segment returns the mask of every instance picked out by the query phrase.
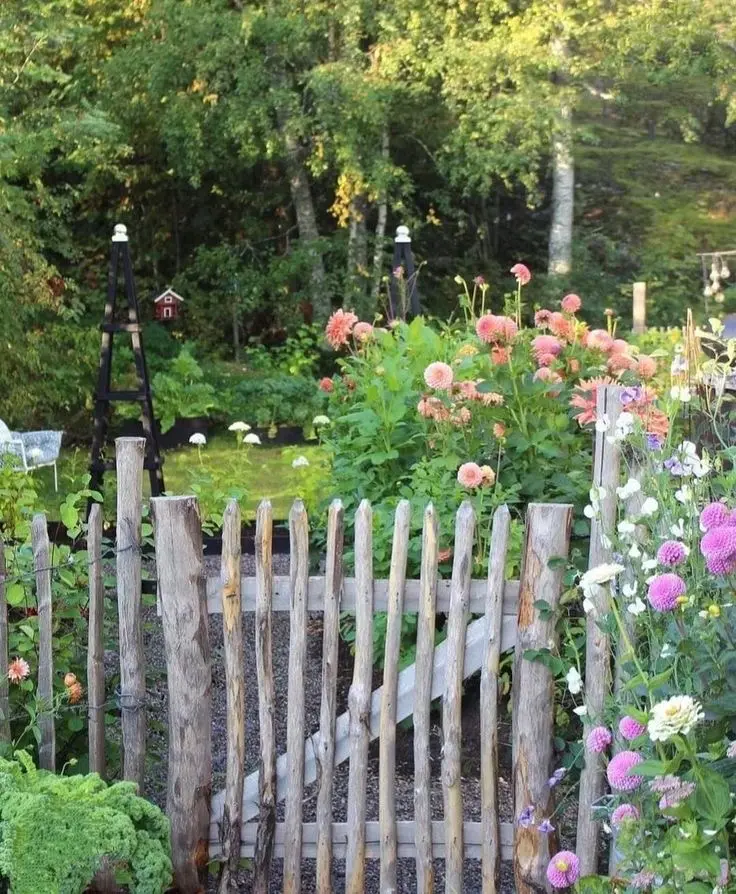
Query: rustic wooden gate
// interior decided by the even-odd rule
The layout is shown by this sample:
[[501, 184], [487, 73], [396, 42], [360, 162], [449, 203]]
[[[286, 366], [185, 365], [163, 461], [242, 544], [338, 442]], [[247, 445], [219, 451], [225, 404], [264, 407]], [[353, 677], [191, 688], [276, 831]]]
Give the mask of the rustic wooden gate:
[[[240, 577], [240, 513], [234, 501], [227, 509], [223, 536], [222, 581], [208, 587], [202, 572], [202, 537], [195, 497], [154, 498], [153, 502], [159, 598], [165, 639], [170, 706], [168, 799], [177, 886], [186, 893], [198, 890], [198, 873], [208, 856], [224, 860], [220, 891], [226, 892], [241, 856], [254, 859], [254, 891], [268, 891], [272, 860], [284, 860], [283, 891], [299, 892], [303, 859], [316, 859], [317, 891], [332, 891], [332, 859], [346, 859], [347, 892], [363, 892], [365, 859], [380, 858], [380, 892], [396, 891], [398, 858], [415, 858], [418, 891], [432, 891], [432, 858], [445, 859], [446, 891], [461, 892], [464, 858], [482, 859], [483, 894], [497, 891], [500, 860], [513, 860], [517, 892], [528, 894], [544, 886], [544, 874], [555, 837], [499, 820], [497, 680], [501, 652], [515, 647], [513, 678], [513, 815], [534, 804], [538, 821], [551, 813], [549, 778], [553, 755], [553, 677], [545, 664], [525, 658], [526, 651], [553, 647], [564, 564], [569, 548], [572, 506], [533, 504], [528, 507], [520, 582], [505, 580], [504, 570], [509, 534], [509, 511], [502, 506], [494, 517], [487, 580], [472, 580], [475, 516], [470, 503], [463, 503], [456, 516], [452, 580], [438, 579], [438, 519], [432, 505], [425, 509], [420, 580], [405, 580], [411, 509], [405, 500], [396, 509], [389, 580], [373, 580], [372, 511], [365, 501], [355, 514], [354, 577], [343, 576], [344, 509], [338, 500], [329, 509], [325, 575], [309, 577], [309, 523], [303, 505], [296, 501], [290, 515], [290, 576], [273, 575], [271, 504], [261, 503], [257, 515], [255, 578]], [[211, 799], [210, 666], [207, 614], [223, 612], [228, 708], [228, 749], [226, 789]], [[461, 785], [461, 702], [464, 679], [481, 671], [481, 820], [464, 821]], [[276, 755], [273, 719], [276, 699], [271, 658], [272, 612], [290, 612], [287, 753]], [[254, 613], [260, 737], [260, 767], [245, 779], [243, 624]], [[319, 731], [306, 731], [303, 680], [308, 612], [323, 612], [321, 707]], [[413, 716], [415, 773], [414, 820], [397, 820], [394, 793], [396, 724]], [[355, 664], [346, 713], [336, 716], [339, 615], [344, 611], [356, 613]], [[431, 702], [442, 697], [442, 761], [443, 821], [431, 820], [429, 739]], [[379, 806], [377, 822], [365, 818], [369, 742], [379, 738]], [[388, 612], [382, 686], [372, 692], [373, 613]], [[334, 765], [349, 759], [347, 822], [333, 822], [332, 787]], [[401, 615], [418, 613], [416, 663], [399, 671]], [[303, 823], [304, 786], [317, 781], [316, 822]], [[434, 647], [435, 613], [447, 613], [447, 640]], [[284, 822], [276, 822], [278, 802], [284, 801]]]

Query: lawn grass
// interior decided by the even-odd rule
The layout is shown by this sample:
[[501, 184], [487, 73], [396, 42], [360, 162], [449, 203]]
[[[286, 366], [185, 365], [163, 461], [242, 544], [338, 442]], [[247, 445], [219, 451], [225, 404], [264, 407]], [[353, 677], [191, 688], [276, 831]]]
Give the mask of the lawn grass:
[[[263, 499], [271, 499], [274, 519], [286, 519], [293, 500], [297, 497], [307, 498], [308, 503], [319, 500], [326, 491], [327, 465], [324, 451], [316, 442], [294, 446], [239, 446], [233, 434], [217, 434], [200, 450], [190, 445], [163, 452], [166, 494], [188, 494], [197, 491], [207, 516], [214, 516], [221, 512], [229, 495], [239, 497], [244, 518], [253, 518], [257, 505]], [[89, 451], [80, 448], [62, 450], [59, 465], [59, 493], [54, 493], [52, 469], [39, 469], [32, 474], [42, 507], [53, 521], [59, 518], [59, 508], [67, 494], [77, 492], [85, 486], [89, 456]], [[115, 473], [106, 473], [104, 493], [105, 518], [113, 519], [115, 514]], [[291, 464], [299, 455], [307, 458], [310, 466], [293, 468]], [[144, 495], [150, 496], [148, 473], [144, 475]]]

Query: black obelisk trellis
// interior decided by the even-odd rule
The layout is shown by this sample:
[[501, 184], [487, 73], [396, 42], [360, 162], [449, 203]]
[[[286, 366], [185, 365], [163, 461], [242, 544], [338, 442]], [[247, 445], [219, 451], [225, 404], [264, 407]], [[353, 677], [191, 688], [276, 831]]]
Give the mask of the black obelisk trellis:
[[[416, 317], [420, 312], [419, 294], [416, 281], [416, 273], [411, 245], [411, 239], [408, 227], [402, 225], [397, 227], [392, 262], [392, 270], [389, 278], [390, 294], [390, 312], [392, 320], [409, 312]], [[406, 302], [406, 306], [402, 307], [402, 299]], [[401, 271], [398, 277], [396, 273]]]
[[[152, 400], [142, 340], [142, 333], [126, 227], [119, 223], [114, 229], [109, 270], [107, 299], [103, 321], [98, 381], [95, 397], [94, 432], [90, 463], [91, 485], [93, 489], [101, 490], [104, 472], [115, 468], [114, 460], [104, 459], [103, 452], [106, 442], [111, 402], [135, 402], [140, 404], [142, 424], [146, 440], [145, 467], [149, 472], [151, 496], [160, 496], [164, 490], [162, 463], [159, 450], [157, 425], [153, 412]], [[138, 386], [136, 391], [112, 391], [112, 370], [113, 338], [116, 333], [129, 333], [131, 338]], [[121, 321], [115, 317], [119, 274], [121, 265], [127, 306], [127, 319]]]

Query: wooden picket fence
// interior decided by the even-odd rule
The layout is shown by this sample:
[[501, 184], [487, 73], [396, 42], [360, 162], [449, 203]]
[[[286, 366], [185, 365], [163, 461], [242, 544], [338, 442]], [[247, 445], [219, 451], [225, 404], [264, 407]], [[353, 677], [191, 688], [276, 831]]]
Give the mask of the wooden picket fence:
[[[344, 510], [339, 500], [329, 508], [325, 573], [309, 576], [309, 524], [304, 506], [297, 500], [290, 513], [290, 574], [273, 574], [271, 506], [264, 501], [257, 511], [255, 577], [241, 576], [240, 509], [231, 501], [224, 515], [221, 578], [204, 577], [201, 522], [196, 498], [185, 496], [152, 499], [159, 611], [165, 643], [169, 705], [168, 795], [176, 889], [187, 894], [201, 890], [200, 876], [211, 858], [223, 861], [219, 892], [229, 892], [241, 857], [253, 859], [254, 891], [267, 892], [273, 860], [283, 860], [283, 891], [299, 892], [303, 860], [316, 860], [317, 892], [332, 891], [332, 860], [346, 860], [346, 892], [363, 892], [366, 859], [380, 859], [380, 892], [396, 891], [398, 858], [415, 858], [418, 891], [433, 889], [432, 858], [445, 859], [446, 891], [461, 892], [464, 859], [481, 859], [484, 894], [497, 892], [500, 861], [512, 860], [517, 893], [531, 894], [545, 888], [545, 870], [557, 840], [530, 828], [499, 821], [498, 758], [498, 672], [501, 653], [514, 648], [512, 695], [512, 745], [514, 820], [531, 804], [539, 820], [553, 809], [548, 777], [553, 766], [553, 676], [543, 663], [525, 658], [530, 650], [555, 649], [555, 610], [559, 603], [573, 513], [570, 505], [532, 504], [527, 509], [520, 581], [504, 580], [510, 518], [505, 506], [493, 518], [487, 580], [472, 580], [475, 517], [471, 504], [464, 503], [456, 514], [452, 579], [438, 578], [438, 517], [431, 504], [424, 513], [420, 579], [406, 580], [410, 511], [405, 500], [396, 509], [389, 579], [373, 579], [372, 508], [364, 501], [355, 515], [354, 577], [344, 576]], [[145, 682], [141, 605], [144, 440], [117, 440], [118, 501], [116, 554], [124, 778], [136, 781], [143, 792], [146, 729]], [[103, 631], [102, 515], [95, 506], [88, 522], [89, 584], [88, 705], [91, 770], [105, 774]], [[480, 671], [481, 821], [464, 819], [461, 780], [463, 680]], [[225, 790], [212, 795], [210, 614], [223, 614], [227, 707], [227, 762]], [[38, 697], [52, 706], [52, 605], [48, 536], [42, 515], [32, 523], [39, 617]], [[614, 526], [620, 462], [619, 445], [598, 431], [592, 483], [607, 490], [592, 531], [590, 566], [611, 560], [604, 534]], [[606, 610], [607, 591], [600, 587], [587, 620], [586, 704], [592, 717], [600, 716], [612, 678], [611, 643], [596, 621]], [[255, 624], [260, 769], [245, 776], [244, 622]], [[272, 613], [290, 613], [286, 754], [276, 754], [273, 713], [285, 694], [276, 692], [272, 663]], [[304, 680], [308, 612], [323, 614], [321, 702], [319, 730], [306, 730]], [[414, 819], [398, 821], [394, 792], [397, 723], [413, 718], [414, 770]], [[347, 712], [337, 716], [337, 665], [340, 612], [355, 613], [355, 658]], [[432, 820], [429, 793], [431, 704], [442, 698], [442, 763], [443, 821]], [[584, 874], [597, 871], [599, 823], [586, 807], [578, 815], [577, 850]], [[580, 804], [595, 804], [604, 792], [603, 762], [600, 755], [587, 754], [581, 780]], [[382, 686], [372, 691], [374, 612], [388, 613]], [[416, 661], [399, 671], [400, 619], [405, 612], [418, 615]], [[346, 822], [333, 822], [333, 767], [348, 760], [349, 786]], [[379, 738], [379, 805], [377, 822], [367, 817], [368, 748]], [[54, 719], [52, 709], [39, 715], [41, 766], [55, 769]], [[615, 429], [621, 390], [612, 386], [599, 390], [598, 411]], [[7, 609], [0, 566], [0, 661], [7, 657]], [[303, 822], [304, 788], [317, 782], [316, 822]], [[435, 614], [447, 614], [447, 640], [434, 646]], [[0, 714], [7, 719], [7, 682], [0, 686]], [[277, 804], [284, 802], [284, 822], [277, 822]]]

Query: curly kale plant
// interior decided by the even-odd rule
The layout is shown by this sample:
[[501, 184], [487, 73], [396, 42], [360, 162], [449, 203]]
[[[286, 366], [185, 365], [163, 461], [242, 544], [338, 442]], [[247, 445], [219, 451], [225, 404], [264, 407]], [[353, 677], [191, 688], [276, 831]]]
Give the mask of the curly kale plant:
[[171, 884], [170, 833], [168, 820], [156, 806], [137, 796], [134, 783], [119, 783], [108, 786], [98, 775], [60, 776], [35, 768], [28, 753], [18, 752], [16, 761], [0, 759], [0, 874], [7, 879], [13, 894], [79, 894], [85, 890], [103, 863], [114, 867], [119, 878], [135, 894], [160, 894]]

